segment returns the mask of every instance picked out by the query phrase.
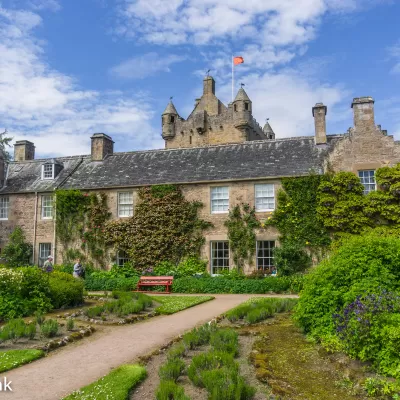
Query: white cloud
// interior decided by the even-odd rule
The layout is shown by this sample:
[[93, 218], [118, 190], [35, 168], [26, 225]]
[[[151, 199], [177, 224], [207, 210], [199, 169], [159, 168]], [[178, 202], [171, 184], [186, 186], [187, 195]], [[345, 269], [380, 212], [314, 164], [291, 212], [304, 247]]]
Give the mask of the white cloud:
[[170, 72], [170, 67], [172, 64], [180, 62], [186, 59], [184, 56], [172, 55], [161, 56], [153, 51], [136, 57], [131, 58], [111, 68], [110, 73], [117, 77], [127, 79], [142, 79], [154, 75], [158, 72]]
[[390, 59], [394, 61], [395, 63], [391, 70], [391, 73], [396, 74], [400, 74], [400, 39], [396, 44], [388, 48], [388, 52]]
[[34, 38], [33, 32], [42, 22], [41, 18], [31, 11], [11, 10], [0, 7], [0, 114], [1, 128], [7, 128], [9, 133], [16, 140], [26, 139], [35, 142], [38, 155], [67, 155], [90, 152], [90, 135], [95, 132], [104, 132], [116, 139], [116, 148], [147, 148], [162, 144], [150, 121], [153, 115], [148, 98], [142, 94], [131, 94], [123, 92], [100, 92], [92, 90], [83, 90], [73, 78], [51, 68], [44, 60], [44, 44]]

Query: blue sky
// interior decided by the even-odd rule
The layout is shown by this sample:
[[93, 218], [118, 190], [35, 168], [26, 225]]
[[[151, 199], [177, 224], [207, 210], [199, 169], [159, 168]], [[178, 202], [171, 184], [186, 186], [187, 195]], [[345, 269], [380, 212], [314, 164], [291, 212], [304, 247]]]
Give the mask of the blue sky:
[[400, 140], [400, 31], [398, 20], [400, 13], [400, 1], [391, 0], [91, 0], [0, 0], [0, 130], [6, 129], [15, 140], [27, 139], [35, 142], [37, 155], [45, 157], [89, 153], [91, 133], [105, 132], [114, 138], [116, 151], [162, 148], [160, 116], [171, 95], [180, 115], [186, 119], [193, 107], [195, 98], [201, 95], [203, 76], [209, 67], [217, 83], [217, 96], [227, 104], [231, 97], [231, 54], [243, 56], [245, 63], [236, 67], [236, 91], [242, 81], [252, 101], [255, 117], [262, 125], [268, 116], [278, 138], [313, 134], [312, 105], [321, 101], [328, 105], [327, 125], [328, 133], [344, 133], [352, 124], [351, 102], [353, 97], [373, 96], [375, 100], [376, 123]]

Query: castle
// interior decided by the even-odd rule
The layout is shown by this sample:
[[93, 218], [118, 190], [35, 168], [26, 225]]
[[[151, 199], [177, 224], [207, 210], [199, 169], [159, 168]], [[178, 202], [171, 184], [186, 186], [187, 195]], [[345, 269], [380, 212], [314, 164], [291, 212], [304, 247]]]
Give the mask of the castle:
[[[181, 117], [171, 101], [162, 115], [162, 136], [165, 141], [165, 149], [114, 153], [112, 137], [102, 133], [93, 134], [91, 138], [91, 154], [51, 159], [35, 159], [35, 145], [28, 141], [17, 141], [14, 146], [14, 161], [7, 163], [0, 157], [0, 248], [4, 247], [12, 230], [17, 226], [21, 226], [34, 249], [33, 262], [41, 265], [50, 253], [58, 264], [62, 262], [62, 249], [57, 241], [54, 205], [54, 190], [59, 189], [79, 189], [86, 192], [105, 192], [108, 196], [108, 204], [113, 218], [127, 218], [134, 214], [138, 188], [148, 185], [165, 184], [180, 184], [186, 199], [201, 201], [204, 205], [200, 212], [202, 218], [212, 222], [214, 226], [206, 231], [201, 258], [207, 259], [210, 273], [217, 274], [232, 267], [233, 263], [224, 222], [232, 205], [246, 203], [255, 207], [257, 218], [265, 221], [275, 208], [281, 178], [307, 175], [311, 172], [321, 174], [328, 170], [354, 172], [359, 176], [366, 193], [376, 189], [375, 172], [378, 167], [400, 163], [400, 144], [374, 121], [374, 100], [370, 97], [355, 98], [351, 105], [354, 117], [353, 127], [343, 134], [326, 135], [327, 106], [319, 102], [309, 109], [315, 123], [315, 133], [304, 132], [304, 136], [278, 139], [268, 122], [262, 128], [252, 116], [252, 102], [242, 87], [233, 102], [226, 106], [215, 96], [215, 80], [209, 76], [204, 78], [203, 94], [196, 102], [194, 109], [186, 120]], [[274, 264], [273, 249], [278, 243], [279, 232], [270, 227], [256, 231], [256, 250], [253, 264], [245, 267], [246, 274], [255, 269], [269, 270]], [[122, 265], [126, 260], [126, 256], [121, 250], [114, 261]]]

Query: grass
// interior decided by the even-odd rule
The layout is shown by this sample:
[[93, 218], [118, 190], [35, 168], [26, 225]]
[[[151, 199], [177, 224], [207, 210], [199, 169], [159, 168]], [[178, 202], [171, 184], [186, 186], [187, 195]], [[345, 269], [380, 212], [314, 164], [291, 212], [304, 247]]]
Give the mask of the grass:
[[16, 368], [19, 366], [23, 365], [40, 358], [44, 356], [44, 352], [40, 350], [27, 349], [29, 350], [12, 350], [0, 352], [0, 373]]
[[153, 300], [161, 304], [161, 306], [157, 307], [156, 310], [157, 313], [167, 315], [175, 313], [194, 306], [214, 299], [214, 296], [153, 296]]
[[64, 400], [73, 400], [77, 399], [82, 400], [106, 400], [110, 399], [117, 400], [126, 400], [129, 398], [129, 394], [133, 387], [134, 387], [146, 377], [146, 372], [145, 368], [138, 365], [123, 365], [114, 370], [109, 374], [95, 382], [79, 390], [64, 398]]

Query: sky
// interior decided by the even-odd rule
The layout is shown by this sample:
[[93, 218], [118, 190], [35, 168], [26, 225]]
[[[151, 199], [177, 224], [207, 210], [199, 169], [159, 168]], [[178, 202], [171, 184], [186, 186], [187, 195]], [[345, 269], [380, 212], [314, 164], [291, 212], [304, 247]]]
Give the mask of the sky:
[[181, 117], [187, 118], [202, 90], [202, 80], [209, 68], [216, 81], [216, 94], [226, 104], [231, 101], [231, 55], [244, 57], [244, 63], [235, 67], [235, 93], [243, 82], [253, 105], [253, 115], [262, 126], [267, 117], [278, 138], [313, 135], [312, 106], [319, 101], [327, 105], [327, 131], [332, 134], [345, 132], [353, 125], [351, 105], [353, 97], [372, 96], [375, 100], [375, 121], [400, 141], [400, 133], [400, 0], [44, 0], [0, 0], [0, 133], [5, 129], [14, 140], [29, 140], [35, 143], [37, 157], [55, 157], [90, 153], [90, 136], [100, 131], [111, 136], [115, 142], [115, 151], [130, 151], [165, 147], [161, 135], [161, 115], [171, 96]]

